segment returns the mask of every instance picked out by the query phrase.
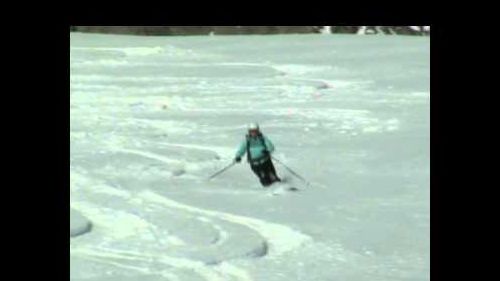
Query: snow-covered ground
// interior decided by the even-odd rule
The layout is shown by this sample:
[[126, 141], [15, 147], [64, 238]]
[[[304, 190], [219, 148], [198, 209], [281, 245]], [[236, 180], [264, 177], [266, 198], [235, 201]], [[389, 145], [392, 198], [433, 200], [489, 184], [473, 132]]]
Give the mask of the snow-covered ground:
[[[429, 280], [430, 262], [430, 152], [430, 37], [330, 35], [143, 37], [108, 35], [71, 34], [70, 142], [71, 229], [71, 280], [135, 280], [312, 281], [348, 280], [352, 281]], [[246, 163], [239, 164], [212, 180], [206, 180], [209, 176], [230, 163], [245, 133], [246, 124], [256, 120], [277, 148], [274, 156], [308, 180], [312, 185], [306, 186], [276, 162], [277, 172], [287, 180], [286, 185], [300, 188], [298, 192], [281, 192], [274, 196], [271, 190], [263, 190]]]

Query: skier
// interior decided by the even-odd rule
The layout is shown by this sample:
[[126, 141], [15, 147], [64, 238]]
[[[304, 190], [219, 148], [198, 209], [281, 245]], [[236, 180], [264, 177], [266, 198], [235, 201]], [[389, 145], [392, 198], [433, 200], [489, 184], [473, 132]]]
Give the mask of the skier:
[[236, 154], [234, 161], [238, 163], [241, 161], [241, 157], [247, 152], [247, 159], [250, 164], [252, 170], [259, 178], [262, 185], [266, 187], [277, 181], [282, 181], [277, 175], [273, 164], [270, 155], [274, 150], [274, 146], [269, 139], [262, 134], [257, 123], [251, 123], [248, 127], [248, 133], [245, 140], [241, 144]]

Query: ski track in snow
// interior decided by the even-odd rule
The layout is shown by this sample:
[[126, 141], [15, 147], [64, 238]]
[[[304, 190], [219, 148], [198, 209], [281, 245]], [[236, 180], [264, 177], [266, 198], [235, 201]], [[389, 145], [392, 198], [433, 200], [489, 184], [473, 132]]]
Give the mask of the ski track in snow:
[[175, 201], [159, 195], [151, 191], [145, 191], [138, 194], [138, 196], [151, 202], [162, 204], [167, 207], [179, 209], [189, 212], [226, 220], [227, 221], [245, 226], [256, 231], [265, 237], [270, 246], [267, 258], [274, 258], [284, 253], [295, 249], [299, 247], [304, 243], [310, 241], [311, 237], [294, 230], [286, 226], [253, 218], [226, 213], [222, 212], [203, 209], [193, 206], [179, 203]]
[[[222, 261], [216, 264], [208, 265], [204, 262], [187, 258], [172, 257], [165, 253], [161, 254], [146, 253], [142, 251], [122, 250], [110, 247], [88, 247], [72, 247], [71, 254], [85, 257], [89, 259], [118, 267], [131, 269], [142, 273], [163, 275], [162, 272], [148, 270], [142, 267], [126, 265], [114, 260], [143, 261], [147, 262], [153, 260], [158, 263], [181, 270], [191, 270], [208, 281], [228, 280], [227, 276], [233, 276], [234, 280], [253, 281], [249, 274], [243, 269], [233, 265], [228, 261]], [[201, 216], [200, 221], [212, 222], [209, 218], [213, 218], [246, 227], [259, 233], [269, 245], [269, 251], [261, 258], [275, 259], [287, 252], [295, 250], [305, 243], [313, 239], [286, 226], [253, 218], [199, 208], [191, 205], [180, 203], [148, 190], [139, 193], [134, 196], [134, 202], [138, 203], [144, 207], [150, 204], [159, 204], [166, 208], [179, 210]], [[135, 215], [104, 208], [87, 203], [73, 203], [73, 205], [86, 211], [97, 224], [114, 234], [113, 239], [125, 239], [135, 236], [145, 236], [151, 227], [148, 222]], [[228, 235], [224, 230], [224, 226], [215, 224], [215, 228], [219, 231], [222, 237], [214, 245], [220, 245]], [[117, 233], [116, 228], [120, 228], [122, 230]], [[166, 277], [172, 277], [171, 273]], [[126, 219], [129, 226], [125, 223]]]
[[244, 270], [225, 262], [212, 266], [208, 266], [202, 262], [190, 260], [190, 259], [170, 257], [166, 255], [152, 257], [148, 255], [141, 255], [141, 252], [127, 252], [115, 251], [112, 249], [105, 249], [101, 248], [93, 250], [77, 250], [72, 252], [76, 254], [80, 254], [86, 256], [89, 260], [93, 260], [102, 263], [125, 269], [130, 269], [145, 274], [157, 274], [170, 279], [181, 280], [175, 273], [172, 273], [172, 269], [161, 271], [152, 271], [140, 266], [131, 266], [118, 262], [113, 262], [112, 259], [137, 261], [142, 259], [147, 262], [152, 259], [156, 262], [164, 265], [168, 267], [183, 270], [191, 271], [208, 281], [227, 281], [229, 277], [235, 277], [228, 280], [247, 281], [253, 281], [249, 274]]
[[[157, 274], [174, 280], [177, 278], [175, 274], [176, 270], [184, 270], [191, 271], [208, 281], [223, 281], [228, 280], [249, 281], [253, 281], [249, 274], [244, 270], [224, 261], [214, 264], [207, 265], [206, 262], [188, 258], [169, 256], [167, 251], [160, 253], [156, 253], [145, 251], [141, 249], [133, 250], [127, 250], [109, 246], [78, 246], [76, 245], [71, 247], [71, 255], [82, 257], [88, 260], [110, 265], [117, 268], [128, 269], [144, 274]], [[109, 242], [128, 239], [135, 237], [147, 237], [148, 233], [151, 229], [150, 223], [134, 214], [122, 211], [108, 209], [85, 202], [78, 202], [71, 205], [86, 212], [100, 228], [97, 231], [106, 233], [111, 236], [106, 237], [101, 244], [105, 244]], [[171, 200], [149, 192], [143, 194], [139, 194], [139, 198], [145, 199], [154, 202], [160, 202], [166, 206], [184, 210], [195, 210], [201, 214], [211, 214], [210, 212], [186, 205], [181, 204]], [[144, 262], [149, 263], [153, 262], [166, 266], [169, 270], [161, 271], [148, 269], [148, 267], [134, 266], [129, 265], [123, 262]], [[224, 226], [215, 225], [215, 228], [222, 231], [220, 241], [213, 244], [216, 246], [223, 242], [224, 238], [227, 234], [223, 232]], [[138, 200], [134, 198], [133, 202], [143, 206], [149, 202]], [[207, 222], [209, 220], [201, 218]]]
[[143, 254], [142, 252], [120, 250], [105, 248], [84, 248], [82, 249], [72, 250], [72, 254], [79, 254], [87, 257], [88, 259], [112, 265], [120, 268], [129, 269], [145, 274], [158, 274], [164, 277], [178, 279], [177, 276], [169, 271], [155, 271], [149, 270], [143, 267], [135, 266], [129, 266], [119, 262], [112, 262], [112, 260], [146, 261], [147, 262], [154, 261], [169, 267], [189, 270], [194, 272], [208, 281], [226, 281], [229, 276], [235, 277], [239, 281], [254, 281], [247, 272], [226, 262], [213, 266], [207, 266], [205, 263], [183, 258], [176, 258], [165, 255], [152, 256]]
[[[124, 200], [136, 207], [130, 209], [146, 209], [152, 206], [158, 206], [164, 210], [174, 210], [178, 214], [186, 213], [197, 216], [198, 221], [212, 224], [217, 231], [219, 236], [212, 244], [216, 247], [223, 247], [224, 242], [232, 236], [242, 240], [241, 234], [231, 233], [231, 229], [217, 221], [238, 225], [258, 233], [265, 240], [266, 246], [265, 252], [254, 257], [267, 259], [276, 259], [287, 252], [297, 249], [306, 243], [312, 241], [311, 237], [303, 234], [285, 225], [278, 224], [254, 218], [217, 211], [209, 210], [178, 202], [149, 190], [134, 193], [120, 190], [114, 187], [104, 184], [99, 184], [90, 178], [73, 172], [72, 176], [97, 187], [91, 191], [97, 194], [107, 194], [116, 198]], [[136, 271], [143, 274], [158, 274], [171, 279], [175, 274], [172, 270], [163, 272], [138, 266], [132, 266], [119, 261], [132, 261], [155, 262], [177, 270], [187, 270], [192, 271], [208, 281], [230, 280], [253, 281], [248, 272], [234, 265], [228, 260], [221, 260], [214, 264], [187, 257], [172, 256], [165, 253], [158, 253], [129, 249], [125, 250], [111, 246], [103, 246], [87, 245], [80, 246], [74, 245], [71, 249], [71, 255], [83, 257], [89, 260], [116, 267]], [[75, 198], [72, 203], [72, 207], [82, 211], [91, 218], [97, 226], [97, 235], [104, 236], [103, 244], [139, 237], [142, 241], [147, 237], [151, 237], [152, 230], [155, 226], [145, 218], [127, 210], [119, 210], [98, 205], [85, 200], [79, 200]], [[242, 258], [248, 258], [242, 251]], [[149, 238], [140, 243], [148, 243]]]

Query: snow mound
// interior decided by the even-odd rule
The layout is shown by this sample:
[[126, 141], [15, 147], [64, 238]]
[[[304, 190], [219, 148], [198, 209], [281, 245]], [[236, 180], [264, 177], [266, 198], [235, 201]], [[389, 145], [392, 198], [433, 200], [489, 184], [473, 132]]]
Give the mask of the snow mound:
[[200, 245], [193, 247], [188, 246], [172, 247], [172, 251], [168, 254], [173, 257], [198, 261], [208, 265], [215, 265], [229, 260], [253, 258], [259, 258], [267, 255], [269, 246], [267, 241], [258, 233], [240, 225], [218, 221], [214, 221], [215, 225], [221, 232], [216, 240], [212, 244]]
[[92, 226], [91, 222], [81, 214], [77, 211], [71, 208], [70, 213], [70, 237], [75, 237], [86, 233], [90, 231]]

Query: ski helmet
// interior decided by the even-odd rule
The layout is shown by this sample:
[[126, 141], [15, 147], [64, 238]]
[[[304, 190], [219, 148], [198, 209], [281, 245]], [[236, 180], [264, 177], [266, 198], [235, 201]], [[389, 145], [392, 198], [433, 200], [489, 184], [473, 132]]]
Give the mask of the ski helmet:
[[250, 123], [248, 126], [248, 131], [259, 131], [259, 127], [258, 123]]

